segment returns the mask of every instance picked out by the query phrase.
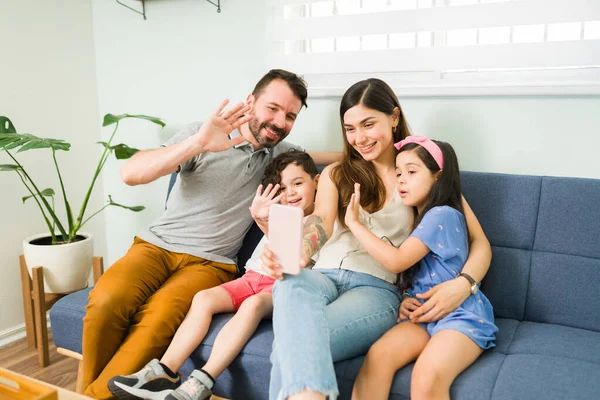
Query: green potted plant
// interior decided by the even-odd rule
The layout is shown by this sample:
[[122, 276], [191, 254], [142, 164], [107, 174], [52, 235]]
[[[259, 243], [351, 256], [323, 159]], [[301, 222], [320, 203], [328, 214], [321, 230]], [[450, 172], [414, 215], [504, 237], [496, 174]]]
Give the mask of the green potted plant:
[[[80, 231], [89, 220], [108, 207], [115, 206], [138, 212], [143, 210], [144, 206], [126, 206], [113, 201], [109, 194], [107, 204], [91, 214], [87, 213], [88, 203], [96, 182], [111, 152], [118, 159], [128, 159], [139, 150], [122, 144], [112, 145], [121, 120], [127, 118], [143, 119], [164, 127], [164, 122], [158, 118], [142, 115], [132, 115], [128, 114], [116, 115], [108, 114], [104, 116], [103, 127], [115, 124], [113, 132], [107, 142], [98, 142], [104, 148], [78, 213], [74, 213], [69, 202], [57, 159], [57, 152], [70, 150], [71, 145], [63, 140], [37, 137], [31, 134], [18, 133], [10, 119], [0, 115], [0, 150], [6, 153], [13, 163], [0, 165], [0, 171], [14, 172], [18, 175], [29, 194], [22, 198], [24, 204], [30, 198], [36, 203], [48, 228], [47, 232], [27, 238], [23, 241], [23, 251], [30, 275], [33, 267], [44, 266], [44, 280], [46, 293], [69, 293], [86, 287], [91, 267], [93, 254], [93, 236]], [[65, 208], [65, 216], [62, 221], [56, 214], [54, 198], [56, 191], [51, 188], [40, 188], [16, 157], [18, 153], [36, 149], [50, 149], [60, 185], [60, 192]]]

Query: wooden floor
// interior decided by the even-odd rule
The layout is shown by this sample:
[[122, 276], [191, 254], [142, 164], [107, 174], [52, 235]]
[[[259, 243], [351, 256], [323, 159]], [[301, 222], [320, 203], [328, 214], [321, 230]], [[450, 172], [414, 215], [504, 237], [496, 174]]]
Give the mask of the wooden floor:
[[[78, 360], [58, 354], [56, 348], [49, 332], [49, 345], [50, 365], [45, 368], [41, 368], [38, 363], [37, 352], [35, 349], [28, 349], [26, 339], [21, 340], [1, 349], [0, 350], [0, 366], [15, 372], [23, 374], [68, 390], [75, 391], [77, 376]], [[212, 400], [226, 400], [213, 395]]]
[[25, 338], [4, 348], [0, 349], [0, 367], [35, 378], [48, 383], [74, 391], [76, 385], [78, 364], [78, 360], [58, 354], [53, 341], [50, 336], [49, 343], [50, 366], [43, 368], [38, 365], [37, 352], [35, 349], [28, 349]]

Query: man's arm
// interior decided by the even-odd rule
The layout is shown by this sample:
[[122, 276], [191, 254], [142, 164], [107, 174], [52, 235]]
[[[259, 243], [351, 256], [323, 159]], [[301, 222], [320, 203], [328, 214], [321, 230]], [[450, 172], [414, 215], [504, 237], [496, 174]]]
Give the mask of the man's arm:
[[316, 165], [321, 165], [326, 166], [335, 162], [341, 162], [343, 158], [343, 152], [328, 152], [310, 151], [306, 151], [313, 159]]
[[132, 186], [142, 184], [150, 183], [163, 176], [177, 171], [180, 165], [193, 157], [205, 152], [219, 152], [224, 151], [246, 140], [241, 136], [230, 140], [228, 134], [251, 119], [251, 115], [243, 115], [251, 108], [247, 104], [241, 103], [226, 111], [223, 111], [229, 100], [224, 100], [219, 106], [216, 111], [200, 128], [197, 132], [180, 142], [166, 147], [138, 152], [121, 168], [121, 177], [125, 183]]
[[168, 146], [150, 150], [139, 151], [123, 165], [120, 172], [123, 182], [128, 185], [133, 186], [152, 182], [161, 177], [172, 173], [178, 171], [180, 165], [201, 152], [194, 144], [189, 142], [192, 137], [189, 138], [179, 143]]

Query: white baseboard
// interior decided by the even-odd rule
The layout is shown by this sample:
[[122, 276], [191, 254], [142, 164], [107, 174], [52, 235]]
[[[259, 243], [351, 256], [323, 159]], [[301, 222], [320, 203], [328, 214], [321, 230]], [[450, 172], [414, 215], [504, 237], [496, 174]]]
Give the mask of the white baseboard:
[[[0, 349], [26, 337], [25, 323], [9, 328], [0, 332]], [[47, 314], [47, 322], [48, 328], [50, 331], [50, 320]]]
[[25, 325], [24, 323], [19, 325], [5, 330], [0, 332], [0, 348], [7, 346], [25, 337], [26, 337]]

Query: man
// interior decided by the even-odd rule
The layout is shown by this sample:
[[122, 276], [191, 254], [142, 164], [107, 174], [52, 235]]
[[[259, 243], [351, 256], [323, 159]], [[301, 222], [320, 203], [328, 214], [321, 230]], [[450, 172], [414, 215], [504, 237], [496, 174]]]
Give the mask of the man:
[[[84, 320], [83, 341], [83, 367], [85, 394], [95, 398], [105, 399], [112, 397], [107, 387], [110, 377], [136, 372], [153, 358], [160, 358], [187, 312], [195, 293], [236, 278], [235, 257], [252, 222], [249, 208], [266, 166], [272, 158], [294, 146], [282, 141], [290, 132], [302, 107], [306, 105], [307, 89], [303, 79], [292, 73], [282, 70], [271, 70], [257, 84], [247, 101], [225, 110], [226, 99], [203, 124], [195, 123], [176, 135], [161, 148], [139, 152], [122, 167], [121, 177], [129, 185], [145, 184], [177, 171], [179, 176], [170, 196], [167, 209], [163, 215], [137, 237], [127, 254], [110, 267], [91, 292]], [[331, 156], [321, 152], [316, 161], [322, 163], [331, 161]]]

